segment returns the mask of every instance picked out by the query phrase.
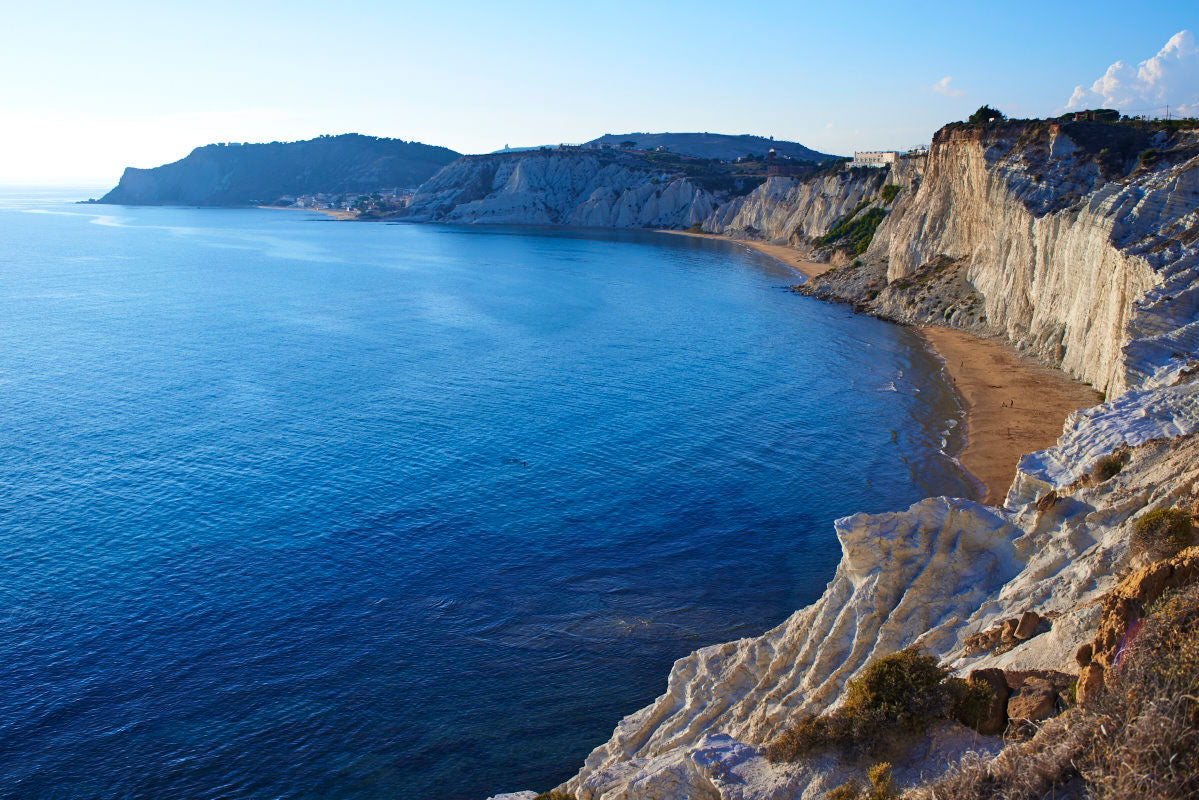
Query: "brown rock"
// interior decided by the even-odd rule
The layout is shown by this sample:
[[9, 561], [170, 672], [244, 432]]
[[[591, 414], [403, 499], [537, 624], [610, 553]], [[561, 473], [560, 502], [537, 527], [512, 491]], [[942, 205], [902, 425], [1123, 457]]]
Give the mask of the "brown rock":
[[1014, 634], [1020, 620], [1012, 617], [1011, 619], [1005, 620], [1001, 628], [1001, 641], [1009, 642], [1014, 640]]
[[1053, 716], [1057, 708], [1058, 689], [1048, 679], [1033, 677], [1025, 681], [1021, 687], [1008, 699], [1007, 715], [1014, 722], [1037, 722]]
[[1035, 508], [1040, 512], [1043, 513], [1051, 509], [1056, 505], [1058, 498], [1056, 490], [1052, 490], [1036, 501]]
[[1000, 629], [996, 627], [967, 637], [964, 643], [964, 651], [966, 655], [976, 655], [985, 652], [993, 651], [1000, 642]]
[[1104, 670], [1102, 666], [1096, 663], [1091, 663], [1081, 670], [1078, 680], [1076, 694], [1079, 705], [1085, 705], [1090, 703], [1101, 693], [1104, 686]]
[[1001, 733], [1007, 724], [1007, 709], [1008, 701], [1011, 691], [1005, 679], [1003, 670], [995, 668], [973, 670], [969, 677], [970, 682], [986, 684], [992, 690], [992, 699], [978, 726], [978, 731], [983, 734], [994, 735]]
[[1035, 634], [1041, 619], [1039, 615], [1033, 611], [1027, 611], [1021, 616], [1013, 633], [1015, 638], [1021, 640], [1026, 640], [1032, 638]]
[[1081, 669], [1090, 665], [1092, 661], [1092, 643], [1085, 643], [1078, 648], [1075, 657]]
[[1102, 615], [1096, 635], [1092, 643], [1091, 662], [1102, 667], [1110, 667], [1127, 636], [1129, 629], [1143, 614], [1145, 609], [1161, 596], [1165, 590], [1186, 584], [1199, 576], [1199, 548], [1192, 547], [1169, 559], [1156, 562], [1132, 572], [1102, 601]]

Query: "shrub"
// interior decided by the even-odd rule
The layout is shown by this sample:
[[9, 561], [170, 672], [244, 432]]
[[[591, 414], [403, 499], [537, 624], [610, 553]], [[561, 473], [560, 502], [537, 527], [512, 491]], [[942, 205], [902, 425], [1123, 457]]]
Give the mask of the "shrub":
[[994, 696], [993, 691], [989, 685], [980, 681], [969, 681], [958, 678], [948, 678], [945, 682], [945, 688], [949, 701], [948, 716], [966, 726], [977, 730], [984, 721], [987, 715]]
[[851, 715], [861, 715], [878, 712], [888, 721], [910, 727], [927, 719], [930, 704], [946, 674], [933, 657], [921, 654], [912, 647], [871, 662], [859, 676], [848, 683], [844, 711]]
[[1092, 473], [1096, 481], [1100, 483], [1104, 482], [1118, 475], [1122, 470], [1126, 460], [1122, 454], [1112, 453], [1099, 459], [1096, 463]]
[[859, 255], [867, 249], [878, 226], [887, 213], [882, 208], [873, 208], [858, 216], [858, 212], [869, 202], [864, 200], [848, 214], [842, 218], [824, 235], [816, 239], [814, 243], [820, 248], [835, 245], [844, 245], [851, 255]]
[[795, 760], [804, 754], [813, 751], [826, 744], [839, 744], [832, 735], [831, 715], [821, 716], [809, 714], [800, 717], [794, 721], [773, 741], [765, 749], [766, 758], [774, 762]]
[[875, 765], [868, 770], [867, 774], [871, 788], [868, 796], [869, 800], [893, 800], [898, 797], [894, 787], [891, 763], [884, 762]]
[[1189, 511], [1173, 508], [1153, 510], [1143, 515], [1135, 522], [1130, 543], [1135, 551], [1142, 552], [1161, 558], [1172, 556], [1189, 546], [1192, 534], [1192, 516]]
[[1036, 800], [1047, 797], [1085, 797], [1091, 800], [1177, 800], [1199, 797], [1199, 585], [1194, 582], [1151, 605], [1136, 636], [1130, 642], [1125, 660], [1114, 675], [1115, 683], [1096, 706], [1075, 707], [1045, 724], [1029, 742], [1008, 745], [997, 757], [970, 753], [940, 777], [904, 794], [913, 800], [998, 800]]
[[574, 796], [568, 793], [553, 791], [541, 793], [534, 797], [534, 800], [575, 800]]
[[824, 715], [804, 715], [792, 722], [766, 749], [767, 758], [774, 761], [791, 761], [822, 747], [854, 747], [870, 752], [878, 750], [895, 739], [921, 731], [936, 719], [952, 719], [977, 728], [991, 700], [991, 690], [986, 685], [946, 678], [948, 671], [940, 667], [935, 658], [909, 648], [875, 660], [867, 665], [860, 675], [847, 684], [845, 701], [839, 709]]
[[1006, 115], [1000, 111], [987, 105], [983, 105], [978, 109], [968, 118], [967, 122], [971, 124], [984, 124], [993, 120], [998, 121], [1003, 121], [1007, 119]]
[[863, 790], [860, 784], [856, 780], [852, 779], [845, 783], [832, 789], [826, 793], [826, 800], [859, 800], [862, 794]]
[[884, 203], [888, 204], [891, 203], [900, 191], [901, 187], [893, 184], [886, 184], [881, 191], [881, 195]]

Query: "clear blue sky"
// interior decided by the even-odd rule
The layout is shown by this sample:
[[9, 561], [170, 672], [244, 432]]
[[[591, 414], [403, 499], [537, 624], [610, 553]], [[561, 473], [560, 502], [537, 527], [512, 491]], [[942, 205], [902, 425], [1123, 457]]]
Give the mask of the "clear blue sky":
[[[0, 181], [116, 180], [125, 165], [149, 166], [175, 159], [209, 141], [287, 140], [350, 131], [419, 140], [473, 153], [505, 146], [585, 140], [606, 132], [694, 130], [774, 135], [834, 153], [924, 143], [941, 123], [962, 118], [985, 101], [1018, 116], [1046, 115], [1064, 108], [1077, 85], [1088, 87], [1118, 60], [1136, 67], [1184, 29], [1199, 32], [1199, 2], [834, 3], [820, 2], [554, 3], [252, 2], [161, 3], [115, 0], [107, 2], [5, 4], [0, 20], [0, 110]], [[1162, 91], [1184, 95], [1199, 90], [1199, 82], [1183, 75]], [[1186, 51], [1175, 66], [1175, 73], [1195, 72], [1198, 61]], [[1179, 95], [1175, 104], [1199, 99]]]

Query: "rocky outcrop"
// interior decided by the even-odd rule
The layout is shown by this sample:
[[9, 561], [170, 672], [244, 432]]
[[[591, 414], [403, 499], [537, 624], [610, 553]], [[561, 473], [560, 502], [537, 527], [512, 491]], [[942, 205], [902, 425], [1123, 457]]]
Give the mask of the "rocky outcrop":
[[823, 235], [839, 220], [860, 204], [874, 198], [888, 179], [888, 169], [863, 168], [854, 170], [844, 170], [805, 180], [781, 177], [770, 178], [747, 195], [733, 198], [718, 207], [704, 219], [702, 224], [705, 230], [723, 235], [752, 238], [806, 248], [811, 239]]
[[1089, 703], [1101, 694], [1106, 681], [1135, 636], [1138, 624], [1148, 608], [1168, 590], [1185, 586], [1199, 580], [1199, 547], [1192, 547], [1175, 556], [1146, 566], [1130, 574], [1109, 594], [1103, 598], [1101, 619], [1094, 640], [1078, 648], [1077, 657], [1081, 667], [1078, 695], [1080, 703]]
[[405, 218], [413, 221], [611, 227], [685, 228], [702, 221], [717, 207], [716, 196], [686, 178], [655, 168], [643, 159], [618, 152], [577, 150], [549, 150], [465, 157], [435, 174], [410, 201]]
[[[835, 523], [843, 560], [821, 599], [761, 636], [706, 648], [675, 662], [662, 697], [624, 720], [565, 786], [582, 800], [626, 798], [804, 798], [821, 796], [849, 774], [842, 763], [818, 757], [793, 765], [769, 764], [759, 750], [797, 714], [825, 712], [841, 702], [843, 687], [873, 658], [913, 645], [933, 654], [958, 675], [1003, 684], [985, 729], [997, 732], [1013, 720], [1030, 732], [1071, 701], [1070, 684], [1081, 667], [1079, 693], [1096, 692], [1129, 624], [1105, 621], [1108, 608], [1121, 604], [1120, 577], [1134, 565], [1128, 538], [1134, 521], [1149, 510], [1199, 502], [1199, 202], [1199, 142], [1195, 134], [1043, 125], [1016, 124], [983, 129], [954, 126], [939, 133], [922, 174], [912, 171], [862, 259], [812, 283], [813, 294], [847, 300], [870, 312], [904, 321], [939, 322], [999, 336], [1106, 390], [1109, 401], [1071, 415], [1056, 446], [1024, 457], [1001, 509], [945, 498], [928, 499], [897, 513], [851, 516]], [[886, 174], [801, 181], [773, 179], [704, 218], [708, 229], [793, 243], [810, 239], [864, 201], [884, 208], [867, 183], [896, 180]], [[937, 762], [919, 745], [893, 762], [899, 774], [942, 769], [953, 749], [939, 750]], [[1136, 150], [1147, 142], [1172, 155], [1138, 166]], [[1098, 470], [1101, 458], [1122, 454], [1116, 474]], [[1138, 578], [1136, 604], [1155, 573]], [[969, 746], [984, 751], [1002, 743], [984, 739]]]
[[253, 144], [214, 144], [196, 148], [184, 159], [151, 169], [127, 168], [118, 185], [98, 202], [131, 205], [161, 205], [166, 204], [216, 206], [270, 204], [282, 197], [323, 192], [338, 194], [417, 186], [459, 155], [446, 148], [399, 140], [347, 134], [296, 142]]
[[[891, 214], [882, 222], [863, 261], [880, 268], [885, 279], [863, 290], [841, 275], [826, 280], [845, 284], [844, 299], [864, 304], [881, 316], [907, 322], [947, 324], [997, 336], [1113, 396], [1127, 389], [1167, 385], [1189, 366], [1187, 358], [1199, 345], [1199, 132], [1140, 131], [1128, 126], [1034, 122], [985, 127], [949, 126], [936, 134], [919, 188], [900, 195]], [[929, 283], [943, 274], [934, 265], [952, 265], [962, 280], [956, 293]], [[1137, 147], [1171, 154], [1147, 166], [1137, 166]]]

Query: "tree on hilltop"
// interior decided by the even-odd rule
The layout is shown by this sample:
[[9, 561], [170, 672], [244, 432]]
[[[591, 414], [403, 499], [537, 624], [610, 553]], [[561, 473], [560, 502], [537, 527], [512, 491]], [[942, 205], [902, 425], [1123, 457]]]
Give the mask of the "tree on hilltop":
[[1003, 121], [1007, 119], [1006, 115], [1002, 112], [987, 105], [983, 105], [968, 118], [967, 122], [971, 124], [983, 124], [995, 121]]

